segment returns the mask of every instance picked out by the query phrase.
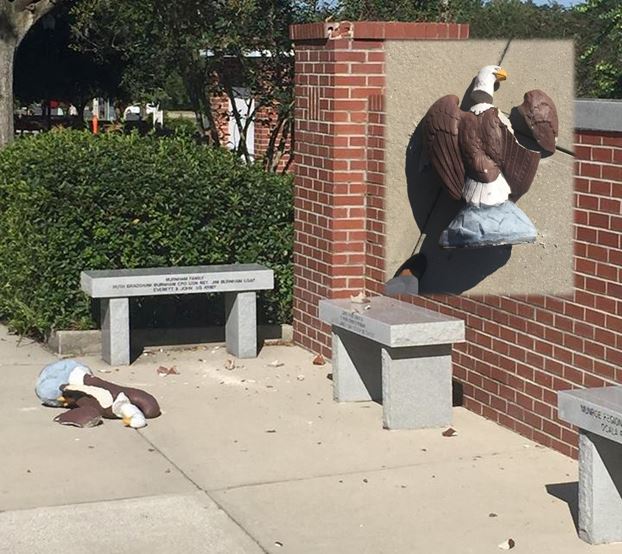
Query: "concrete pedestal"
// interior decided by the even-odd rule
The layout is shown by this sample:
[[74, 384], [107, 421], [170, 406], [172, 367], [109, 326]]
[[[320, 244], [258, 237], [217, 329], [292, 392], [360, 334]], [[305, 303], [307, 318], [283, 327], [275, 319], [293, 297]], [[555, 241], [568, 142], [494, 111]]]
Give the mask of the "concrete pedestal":
[[226, 321], [225, 334], [227, 351], [239, 358], [253, 358], [257, 356], [257, 334], [256, 311], [256, 292], [242, 292], [240, 293], [225, 293], [225, 300]]
[[386, 429], [410, 429], [444, 427], [450, 425], [452, 420], [452, 390], [451, 377], [452, 373], [451, 352], [451, 344], [426, 347], [414, 347], [398, 349], [382, 349], [383, 424]]
[[451, 343], [464, 340], [464, 322], [385, 297], [374, 297], [368, 305], [357, 305], [344, 300], [325, 300], [320, 303], [320, 318], [332, 324], [333, 391], [335, 400], [342, 402], [351, 401], [382, 401], [384, 427], [388, 429], [414, 429], [432, 427], [444, 427], [450, 424], [452, 416], [451, 359]]
[[615, 542], [622, 542], [622, 445], [605, 438], [586, 431], [581, 430], [579, 444], [579, 535], [585, 541], [591, 544], [599, 544]]
[[129, 298], [101, 298], [101, 304], [102, 356], [103, 360], [112, 365], [128, 365], [130, 362], [130, 337], [129, 314]]
[[585, 541], [591, 544], [601, 544], [615, 542], [622, 542], [622, 386], [610, 386], [599, 388], [564, 391], [558, 392], [558, 406], [559, 418], [579, 427], [579, 486], [578, 511], [579, 535]]
[[333, 395], [335, 400], [341, 402], [372, 401], [382, 401], [382, 394], [381, 345], [344, 329], [334, 327], [332, 334]]

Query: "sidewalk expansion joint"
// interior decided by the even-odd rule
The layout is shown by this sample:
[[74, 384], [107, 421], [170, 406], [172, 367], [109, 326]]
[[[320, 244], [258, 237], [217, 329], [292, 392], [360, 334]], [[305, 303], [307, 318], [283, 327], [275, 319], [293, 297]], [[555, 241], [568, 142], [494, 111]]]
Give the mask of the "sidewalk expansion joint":
[[287, 479], [280, 479], [252, 482], [248, 482], [230, 486], [208, 489], [204, 492], [211, 493], [216, 493], [232, 491], [240, 489], [291, 483], [309, 481], [334, 477], [345, 477], [354, 475], [379, 473], [397, 470], [419, 467], [427, 465], [450, 464], [469, 460], [473, 461], [477, 461], [493, 457], [507, 455], [519, 452], [519, 448], [502, 452], [493, 452], [488, 454], [473, 456], [463, 456], [456, 458], [451, 458], [440, 460], [434, 460], [391, 466], [387, 466], [369, 469], [361, 469], [350, 471], [312, 475], [303, 477], [295, 477]]
[[163, 452], [148, 438], [142, 433], [139, 430], [138, 433], [144, 441], [148, 444], [162, 457], [169, 463], [188, 481], [199, 491], [203, 493], [232, 521], [259, 547], [263, 553], [268, 554], [268, 552], [252, 534], [237, 520], [235, 516], [226, 509], [217, 499], [213, 498], [209, 492], [203, 488], [193, 479], [177, 464], [168, 456]]

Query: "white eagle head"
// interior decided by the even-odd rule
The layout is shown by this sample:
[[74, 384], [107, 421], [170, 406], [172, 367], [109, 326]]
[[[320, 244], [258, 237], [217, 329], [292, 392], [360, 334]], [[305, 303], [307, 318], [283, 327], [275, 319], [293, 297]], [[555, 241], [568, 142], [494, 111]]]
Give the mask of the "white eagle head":
[[507, 72], [499, 66], [495, 65], [489, 65], [480, 69], [474, 81], [471, 97], [476, 103], [492, 103], [493, 96], [495, 89], [495, 85], [501, 81], [506, 80], [508, 76]]

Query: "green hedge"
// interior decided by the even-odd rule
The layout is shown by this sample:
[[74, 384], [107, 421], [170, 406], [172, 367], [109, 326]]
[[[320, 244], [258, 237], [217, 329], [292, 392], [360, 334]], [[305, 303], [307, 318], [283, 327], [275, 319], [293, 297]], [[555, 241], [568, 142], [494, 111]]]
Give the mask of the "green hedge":
[[94, 136], [87, 132], [58, 131], [18, 140], [0, 152], [0, 315], [17, 332], [44, 336], [54, 329], [94, 329], [90, 300], [79, 289], [80, 270], [249, 262], [263, 263], [275, 271], [275, 291], [265, 294], [258, 311], [266, 322], [288, 322], [291, 312], [292, 271], [291, 266], [293, 207], [291, 177], [265, 173], [258, 167], [245, 165], [227, 151], [201, 147], [184, 138], [155, 138], [110, 134]]

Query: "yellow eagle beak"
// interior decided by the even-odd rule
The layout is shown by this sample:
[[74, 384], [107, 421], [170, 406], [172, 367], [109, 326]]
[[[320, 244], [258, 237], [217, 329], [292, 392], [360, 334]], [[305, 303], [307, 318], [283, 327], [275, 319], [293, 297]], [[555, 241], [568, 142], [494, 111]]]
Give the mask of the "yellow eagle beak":
[[502, 81], [507, 79], [508, 77], [508, 73], [502, 68], [501, 68], [496, 72], [494, 74], [496, 77], [497, 81]]

